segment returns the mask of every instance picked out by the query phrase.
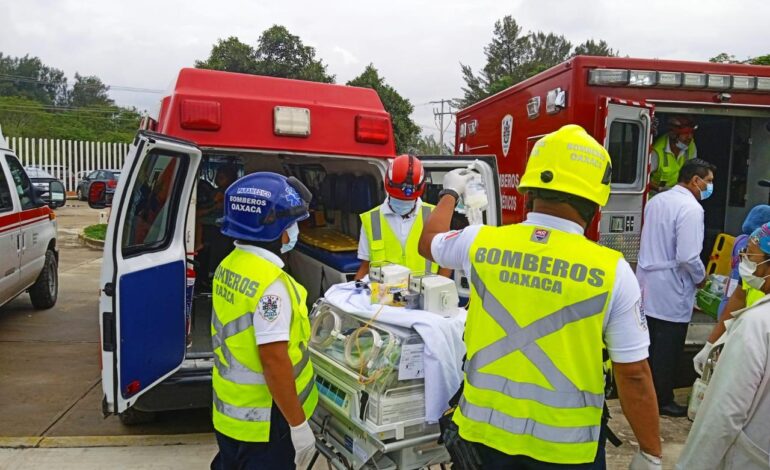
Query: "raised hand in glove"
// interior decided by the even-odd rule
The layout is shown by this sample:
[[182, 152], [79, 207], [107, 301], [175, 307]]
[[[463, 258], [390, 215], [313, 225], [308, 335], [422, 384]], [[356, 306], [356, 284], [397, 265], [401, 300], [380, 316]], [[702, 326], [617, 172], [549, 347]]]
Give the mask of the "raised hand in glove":
[[449, 172], [444, 176], [443, 183], [443, 189], [446, 191], [453, 191], [457, 197], [462, 197], [465, 191], [466, 186], [471, 179], [473, 179], [476, 173], [466, 168], [459, 169], [455, 169]]
[[315, 452], [315, 437], [311, 428], [308, 422], [304, 421], [303, 423], [295, 427], [290, 427], [291, 440], [295, 451], [295, 457], [294, 461], [297, 468], [302, 470], [306, 469], [312, 458]]
[[703, 375], [703, 370], [709, 355], [714, 345], [711, 342], [707, 342], [700, 352], [693, 358], [693, 363], [695, 371], [699, 375]]
[[629, 466], [629, 470], [662, 470], [662, 463], [661, 458], [653, 456], [644, 452], [639, 450], [634, 457]]

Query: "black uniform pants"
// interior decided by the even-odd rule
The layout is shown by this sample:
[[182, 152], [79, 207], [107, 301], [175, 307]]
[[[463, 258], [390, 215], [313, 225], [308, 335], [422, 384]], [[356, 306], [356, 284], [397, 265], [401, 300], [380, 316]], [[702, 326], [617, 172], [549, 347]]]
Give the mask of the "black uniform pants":
[[688, 323], [671, 322], [647, 316], [647, 322], [650, 335], [649, 362], [653, 379], [659, 407], [666, 406], [674, 401], [673, 389], [676, 376], [676, 370], [683, 352], [688, 327]]
[[244, 442], [229, 437], [217, 431], [215, 433], [219, 451], [210, 465], [211, 470], [295, 470], [294, 460], [295, 452], [291, 439], [289, 425], [276, 405], [272, 404], [269, 442]]

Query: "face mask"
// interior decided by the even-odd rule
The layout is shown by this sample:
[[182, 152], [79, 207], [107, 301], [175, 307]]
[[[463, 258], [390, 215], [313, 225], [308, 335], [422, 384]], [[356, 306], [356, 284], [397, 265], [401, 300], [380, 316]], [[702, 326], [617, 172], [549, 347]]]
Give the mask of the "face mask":
[[686, 144], [680, 141], [677, 141], [675, 144], [678, 149], [681, 150], [685, 150], [688, 148], [688, 144]]
[[401, 216], [405, 216], [411, 212], [414, 208], [416, 204], [416, 200], [401, 200], [390, 197], [389, 202], [390, 208], [397, 214]]
[[760, 290], [764, 283], [766, 278], [770, 276], [758, 277], [754, 275], [758, 265], [767, 263], [770, 259], [757, 263], [750, 260], [747, 256], [743, 255], [739, 265], [739, 273], [742, 279], [750, 286], [755, 289]]
[[713, 191], [713, 183], [707, 183], [707, 186], [705, 190], [701, 190], [700, 192], [701, 200], [704, 200], [708, 198], [712, 195]]
[[285, 230], [289, 238], [288, 243], [284, 243], [279, 251], [283, 254], [288, 252], [292, 250], [296, 244], [298, 239], [299, 231], [298, 226], [295, 222]]

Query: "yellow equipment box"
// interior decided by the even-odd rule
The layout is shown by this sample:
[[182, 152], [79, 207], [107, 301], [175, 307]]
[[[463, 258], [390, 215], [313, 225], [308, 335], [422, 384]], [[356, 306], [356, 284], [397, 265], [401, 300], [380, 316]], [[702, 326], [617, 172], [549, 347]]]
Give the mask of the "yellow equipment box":
[[334, 229], [329, 227], [316, 227], [312, 228], [301, 228], [299, 236], [299, 240], [309, 245], [333, 252], [352, 251], [357, 250], [358, 244], [357, 240]]
[[724, 233], [722, 233], [717, 236], [706, 270], [706, 275], [714, 274], [729, 275], [732, 268], [731, 266], [732, 260], [732, 253], [735, 237]]

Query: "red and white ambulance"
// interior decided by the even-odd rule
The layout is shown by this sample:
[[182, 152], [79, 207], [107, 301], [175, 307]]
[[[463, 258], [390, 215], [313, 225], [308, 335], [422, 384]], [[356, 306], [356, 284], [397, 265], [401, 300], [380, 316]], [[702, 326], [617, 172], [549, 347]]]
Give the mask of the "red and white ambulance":
[[20, 162], [0, 132], [0, 307], [25, 292], [29, 293], [32, 305], [39, 310], [54, 307], [58, 296], [58, 255], [56, 218], [52, 208], [62, 206], [65, 201], [65, 189], [60, 181], [52, 181], [44, 200], [40, 197]]
[[[533, 145], [542, 136], [570, 123], [579, 124], [607, 148], [613, 162], [612, 189], [609, 201], [587, 234], [603, 244], [621, 251], [631, 264], [636, 265], [639, 249], [643, 210], [648, 194], [650, 148], [653, 140], [666, 133], [669, 118], [679, 115], [690, 116], [697, 125], [694, 135], [698, 157], [714, 163], [717, 167], [713, 196], [704, 202], [706, 233], [702, 258], [706, 262], [719, 233], [739, 234], [744, 217], [753, 206], [769, 202], [766, 178], [770, 180], [770, 67], [735, 64], [623, 58], [578, 56], [483, 100], [457, 113], [456, 153], [460, 156], [495, 154], [499, 167], [503, 223], [519, 223], [525, 216], [524, 197], [516, 190]], [[713, 328], [713, 320], [703, 314], [696, 313], [688, 331], [687, 352], [698, 352]], [[694, 375], [689, 356], [681, 358], [682, 385], [691, 385]]]
[[[119, 413], [124, 424], [151, 418], [154, 411], [211, 406], [211, 277], [215, 268], [233, 247], [232, 240], [220, 234], [215, 220], [221, 216], [222, 193], [229, 177], [260, 171], [272, 171], [299, 178], [313, 192], [312, 217], [301, 225], [299, 242], [286, 261], [294, 277], [307, 288], [311, 302], [332, 284], [351, 280], [359, 265], [356, 250], [360, 227], [358, 215], [385, 200], [383, 180], [388, 160], [396, 155], [391, 122], [375, 91], [370, 89], [195, 69], [182, 69], [171, 94], [163, 99], [157, 120], [146, 120], [130, 149], [115, 193], [106, 237], [101, 282], [100, 309], [103, 404], [105, 413]], [[428, 185], [424, 198], [435, 203], [445, 172], [470, 165], [478, 171], [494, 194], [498, 194], [498, 173], [493, 156], [423, 157]], [[499, 199], [491, 197], [486, 222], [493, 224], [500, 222]], [[99, 202], [102, 189], [92, 185], [88, 203]]]

